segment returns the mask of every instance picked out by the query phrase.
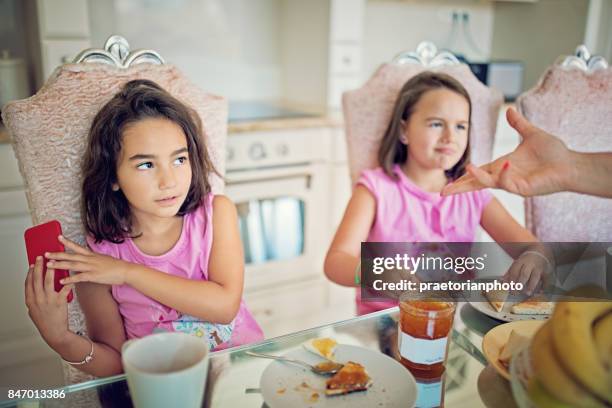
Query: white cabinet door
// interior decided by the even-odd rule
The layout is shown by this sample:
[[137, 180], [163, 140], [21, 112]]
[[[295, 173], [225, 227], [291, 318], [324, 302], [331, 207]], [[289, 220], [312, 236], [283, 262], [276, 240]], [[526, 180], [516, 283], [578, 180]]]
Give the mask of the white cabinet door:
[[45, 372], [46, 368], [42, 359], [54, 358], [55, 354], [44, 342], [29, 318], [25, 304], [24, 285], [28, 265], [23, 235], [25, 230], [31, 226], [31, 220], [26, 203], [24, 189], [0, 191], [0, 274], [2, 281], [0, 288], [0, 341], [0, 372], [9, 366], [16, 365], [24, 368], [28, 361], [36, 361], [41, 372]]
[[265, 338], [270, 338], [320, 325], [325, 318], [328, 305], [328, 299], [327, 282], [320, 278], [290, 285], [278, 285], [262, 291], [254, 292], [245, 292], [245, 301], [253, 316], [264, 332]]
[[361, 69], [361, 44], [341, 44], [336, 43], [336, 44], [331, 45], [330, 54], [330, 74], [359, 74]]
[[[27, 271], [27, 260], [23, 235], [25, 229], [31, 226], [30, 216], [26, 214], [18, 216], [0, 216], [0, 273], [2, 277], [2, 285], [0, 285], [0, 320], [2, 324], [0, 328], [0, 370], [5, 366], [22, 363], [27, 360], [39, 358], [50, 354], [48, 348], [40, 342], [40, 337], [28, 316], [24, 298], [24, 283]], [[1, 197], [5, 193], [0, 193]]]
[[11, 145], [7, 143], [5, 144], [0, 144], [0, 189], [12, 189], [16, 187], [21, 187], [23, 184], [22, 178], [18, 168], [18, 164]]
[[43, 67], [43, 73], [45, 80], [48, 79], [52, 72], [60, 65], [71, 62], [78, 53], [86, 49], [91, 47], [90, 40], [54, 40], [46, 39], [42, 41]]
[[342, 96], [344, 92], [359, 88], [363, 82], [360, 77], [360, 74], [335, 74], [329, 76], [328, 83], [328, 107], [337, 110], [342, 107]]
[[39, 21], [41, 33], [41, 38], [58, 37], [78, 37], [87, 38], [90, 34], [88, 12], [88, 0], [38, 0], [38, 4]]
[[340, 41], [345, 42], [349, 41], [360, 42], [363, 35], [363, 25], [366, 0], [332, 0], [331, 5], [331, 19], [330, 36], [332, 41]]

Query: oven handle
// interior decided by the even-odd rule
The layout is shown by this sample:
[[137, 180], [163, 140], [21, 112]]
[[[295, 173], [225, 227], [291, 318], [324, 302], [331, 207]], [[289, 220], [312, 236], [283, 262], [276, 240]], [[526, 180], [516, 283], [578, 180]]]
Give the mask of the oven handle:
[[266, 182], [271, 182], [285, 180], [301, 178], [305, 178], [305, 185], [307, 189], [311, 188], [312, 175], [307, 173], [296, 173], [291, 175], [279, 176], [275, 176], [260, 178], [244, 180], [235, 181], [231, 181], [225, 180], [226, 186], [237, 186], [246, 184]]

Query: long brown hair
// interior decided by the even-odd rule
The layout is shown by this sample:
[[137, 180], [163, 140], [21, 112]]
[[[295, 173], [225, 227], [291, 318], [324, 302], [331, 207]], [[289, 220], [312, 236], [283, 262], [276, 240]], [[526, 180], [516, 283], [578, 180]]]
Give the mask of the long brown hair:
[[465, 173], [465, 167], [469, 162], [471, 118], [472, 107], [469, 95], [465, 89], [457, 80], [446, 74], [425, 71], [413, 77], [404, 84], [397, 97], [390, 122], [382, 140], [378, 153], [378, 160], [387, 175], [395, 179], [396, 175], [392, 171], [395, 163], [404, 164], [408, 159], [408, 147], [400, 141], [402, 129], [401, 122], [408, 122], [419, 100], [426, 92], [438, 89], [448, 89], [464, 97], [467, 101], [469, 106], [468, 131], [468, 140], [465, 151], [459, 161], [451, 169], [444, 171], [449, 180], [455, 180]]
[[218, 174], [209, 157], [204, 141], [201, 121], [197, 113], [172, 96], [153, 81], [145, 80], [133, 80], [126, 83], [114, 97], [104, 105], [94, 118], [89, 134], [88, 144], [82, 167], [83, 172], [81, 214], [86, 231], [98, 242], [102, 240], [119, 243], [132, 234], [132, 223], [129, 203], [121, 190], [113, 192], [112, 185], [117, 182], [117, 164], [122, 144], [122, 135], [127, 126], [141, 120], [149, 118], [165, 118], [179, 125], [185, 134], [192, 173], [191, 184], [186, 198], [176, 215], [183, 215], [194, 210], [200, 205], [204, 205], [203, 197], [212, 190], [207, 176], [212, 172]]

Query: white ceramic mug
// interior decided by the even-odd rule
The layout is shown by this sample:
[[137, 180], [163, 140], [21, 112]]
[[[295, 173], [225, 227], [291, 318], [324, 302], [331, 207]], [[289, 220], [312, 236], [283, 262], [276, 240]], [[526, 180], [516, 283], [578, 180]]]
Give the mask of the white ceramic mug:
[[127, 376], [128, 385], [133, 403], [135, 407], [201, 407], [204, 394], [208, 368], [209, 352], [207, 342], [185, 333], [177, 332], [169, 332], [156, 334], [125, 342], [122, 348], [122, 363]]

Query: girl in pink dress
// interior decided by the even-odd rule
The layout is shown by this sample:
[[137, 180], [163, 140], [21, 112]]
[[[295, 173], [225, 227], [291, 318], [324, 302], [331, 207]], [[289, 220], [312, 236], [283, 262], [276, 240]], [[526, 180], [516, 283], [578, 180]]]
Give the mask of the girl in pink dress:
[[[130, 82], [102, 108], [93, 121], [83, 165], [82, 212], [89, 248], [84, 248], [62, 237], [58, 238], [71, 253], [50, 253], [48, 267], [52, 275], [55, 268], [78, 272], [62, 282], [69, 288], [76, 282], [78, 299], [86, 317], [89, 339], [68, 330], [65, 294], [40, 283], [42, 260], [31, 266], [26, 283], [26, 292], [30, 291], [31, 317], [46, 341], [63, 359], [96, 376], [108, 376], [122, 372], [120, 349], [127, 339], [142, 337], [158, 331], [179, 331], [201, 337], [213, 351], [262, 340], [264, 335], [242, 300], [244, 262], [235, 206], [227, 197], [212, 194], [208, 176], [215, 170], [208, 155], [197, 114], [151, 81], [135, 80]], [[36, 307], [42, 292], [46, 293], [46, 307]]]
[[[471, 103], [468, 93], [460, 83], [448, 75], [430, 72], [424, 72], [410, 79], [403, 87], [398, 95], [392, 116], [378, 153], [380, 167], [363, 171], [358, 181], [336, 234], [327, 254], [324, 267], [327, 277], [338, 284], [349, 286], [357, 286], [355, 275], [359, 274], [360, 242], [473, 242], [479, 224], [498, 242], [537, 242], [536, 238], [526, 229], [517, 223], [489, 191], [485, 190], [442, 197], [440, 193], [444, 186], [462, 176], [469, 161], [469, 133], [471, 118]], [[527, 251], [516, 260], [506, 275], [506, 279], [524, 283], [528, 293], [536, 288], [548, 266], [545, 250], [536, 244], [533, 251]], [[361, 301], [359, 290], [357, 296], [357, 313], [364, 314], [398, 305], [395, 301], [372, 302]]]

